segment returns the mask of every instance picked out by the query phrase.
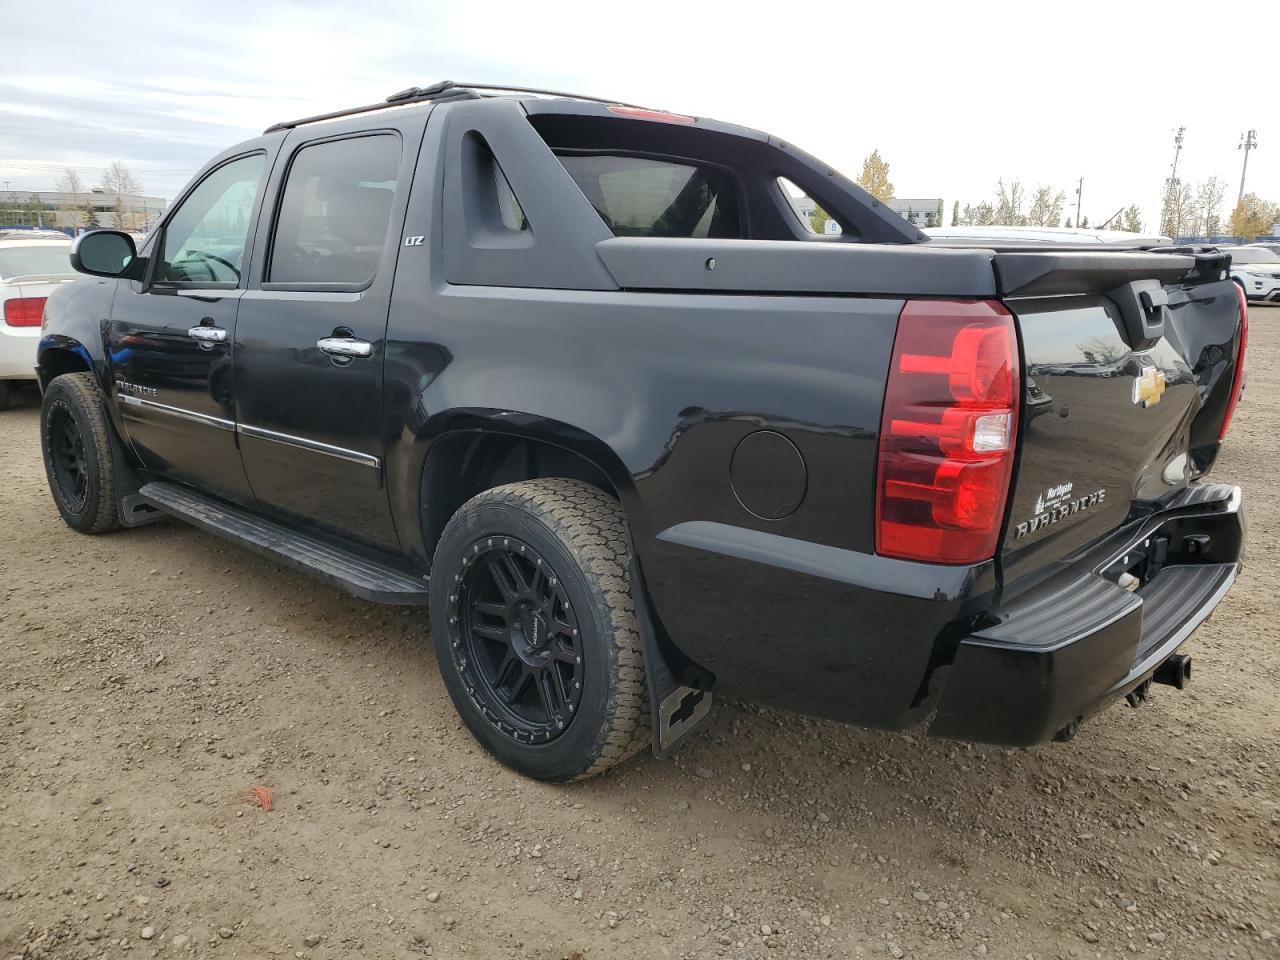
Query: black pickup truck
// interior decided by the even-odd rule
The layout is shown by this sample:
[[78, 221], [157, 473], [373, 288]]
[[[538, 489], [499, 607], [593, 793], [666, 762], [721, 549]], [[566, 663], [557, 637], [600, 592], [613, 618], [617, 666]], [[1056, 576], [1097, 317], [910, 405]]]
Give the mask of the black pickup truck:
[[[442, 678], [468, 727], [502, 761], [532, 777], [560, 781], [594, 775], [649, 743], [662, 754], [704, 719], [714, 693], [849, 722], [1015, 746], [1071, 737], [1087, 715], [1122, 697], [1141, 704], [1154, 681], [1184, 686], [1191, 662], [1177, 650], [1234, 583], [1245, 537], [1239, 488], [1206, 482], [1242, 388], [1247, 315], [1224, 254], [1212, 248], [1115, 251], [947, 245], [931, 240], [829, 167], [772, 136], [705, 119], [545, 91], [444, 83], [397, 93], [382, 103], [281, 124], [217, 157], [194, 178], [141, 248], [117, 231], [84, 234], [70, 256], [85, 278], [50, 295], [38, 352], [44, 460], [55, 504], [71, 528], [93, 534], [172, 515], [271, 555], [374, 602], [427, 605]], [[832, 221], [820, 234], [809, 226], [814, 204]]]

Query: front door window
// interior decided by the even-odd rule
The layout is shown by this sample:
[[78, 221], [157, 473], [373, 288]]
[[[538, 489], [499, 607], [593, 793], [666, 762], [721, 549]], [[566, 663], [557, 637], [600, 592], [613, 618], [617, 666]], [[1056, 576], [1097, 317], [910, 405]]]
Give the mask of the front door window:
[[253, 211], [265, 166], [265, 156], [257, 154], [232, 161], [212, 172], [182, 203], [165, 228], [162, 251], [154, 278], [155, 283], [230, 286], [238, 286], [245, 261], [246, 245]]

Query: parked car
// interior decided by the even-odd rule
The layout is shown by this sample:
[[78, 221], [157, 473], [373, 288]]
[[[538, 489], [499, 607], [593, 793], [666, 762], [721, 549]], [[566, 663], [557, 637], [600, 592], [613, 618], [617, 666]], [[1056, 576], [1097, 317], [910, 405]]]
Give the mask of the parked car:
[[1042, 227], [1029, 226], [1023, 227], [989, 225], [985, 226], [960, 226], [925, 228], [924, 233], [935, 240], [942, 242], [972, 243], [976, 240], [991, 240], [1009, 243], [1068, 245], [1097, 245], [1120, 248], [1147, 248], [1172, 244], [1171, 237], [1155, 234], [1142, 234], [1123, 231], [1082, 228]]
[[0, 411], [7, 407], [12, 390], [19, 386], [35, 382], [36, 351], [42, 314], [46, 298], [56, 284], [73, 280], [76, 276], [69, 262], [70, 239], [60, 232], [35, 230], [0, 230]]
[[1264, 301], [1280, 301], [1280, 255], [1261, 244], [1222, 248], [1231, 255], [1230, 277], [1239, 284], [1249, 299]]
[[[89, 277], [50, 296], [39, 353], [43, 456], [56, 507], [72, 529], [94, 534], [172, 514], [376, 602], [429, 605], [432, 637], [444, 683], [469, 730], [493, 754], [523, 774], [555, 782], [595, 775], [649, 743], [663, 754], [701, 723], [717, 693], [844, 721], [1010, 745], [1070, 738], [1085, 717], [1120, 697], [1139, 705], [1154, 682], [1185, 686], [1191, 660], [1177, 651], [1235, 581], [1245, 532], [1240, 489], [1207, 481], [1242, 389], [1245, 305], [1217, 249], [1135, 252], [936, 244], [828, 166], [776, 139], [726, 123], [585, 98], [440, 83], [366, 107], [280, 124], [216, 157], [189, 185], [142, 248], [114, 230], [81, 236], [71, 259]], [[839, 236], [815, 236], [784, 192], [782, 180], [809, 194], [842, 227]]]

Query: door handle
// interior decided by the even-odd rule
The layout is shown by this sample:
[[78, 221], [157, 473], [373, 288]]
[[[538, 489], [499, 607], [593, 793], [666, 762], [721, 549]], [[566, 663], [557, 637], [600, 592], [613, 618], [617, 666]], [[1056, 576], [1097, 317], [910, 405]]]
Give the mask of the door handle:
[[322, 351], [332, 356], [347, 358], [369, 358], [372, 354], [372, 346], [370, 342], [352, 337], [335, 337], [320, 338], [316, 345]]
[[224, 343], [227, 339], [227, 331], [219, 327], [208, 325], [194, 326], [188, 330], [188, 336], [198, 341], [202, 344], [209, 344]]

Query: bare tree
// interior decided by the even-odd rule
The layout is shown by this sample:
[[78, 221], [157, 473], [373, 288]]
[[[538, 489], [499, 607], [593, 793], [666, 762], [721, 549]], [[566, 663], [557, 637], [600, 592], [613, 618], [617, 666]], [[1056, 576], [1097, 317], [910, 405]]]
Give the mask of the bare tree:
[[1022, 209], [1025, 192], [1020, 182], [1015, 179], [1007, 187], [1002, 178], [998, 183], [998, 189], [995, 208], [995, 223], [999, 225], [1010, 225], [1015, 226], [1024, 225], [1026, 221]]
[[1194, 226], [1194, 201], [1191, 187], [1177, 178], [1169, 178], [1166, 182], [1166, 187], [1162, 205], [1160, 228], [1162, 234], [1175, 239], [1185, 235], [1188, 229]]
[[1220, 233], [1222, 228], [1221, 207], [1225, 197], [1227, 188], [1226, 182], [1214, 176], [1198, 185], [1194, 202], [1194, 211], [1197, 231], [1207, 237]]
[[67, 207], [66, 217], [70, 222], [65, 225], [74, 226], [87, 225], [81, 223], [82, 218], [82, 211], [78, 210], [80, 203], [80, 197], [87, 192], [86, 187], [76, 170], [67, 168], [61, 176], [54, 180], [54, 191], [72, 195], [72, 201]]
[[120, 161], [114, 161], [103, 175], [101, 185], [105, 192], [116, 194], [114, 214], [116, 228], [123, 230], [132, 229], [134, 198], [139, 197], [142, 188], [129, 168]]
[[1041, 186], [1035, 190], [1026, 221], [1029, 225], [1040, 226], [1057, 226], [1062, 219], [1065, 200], [1065, 195], [1063, 191], [1053, 192], [1051, 187]]

